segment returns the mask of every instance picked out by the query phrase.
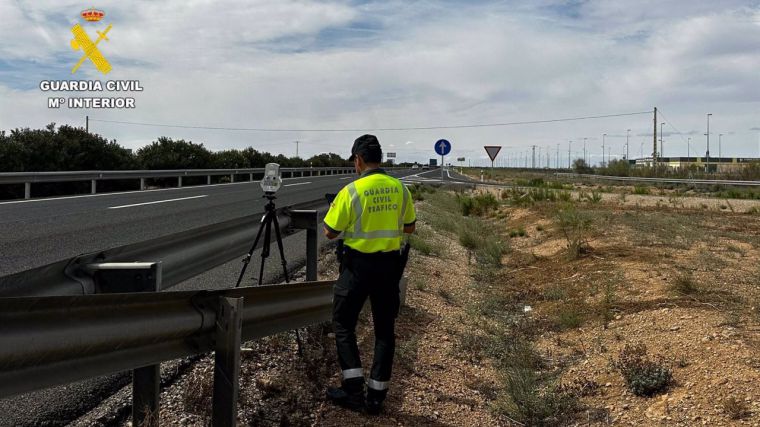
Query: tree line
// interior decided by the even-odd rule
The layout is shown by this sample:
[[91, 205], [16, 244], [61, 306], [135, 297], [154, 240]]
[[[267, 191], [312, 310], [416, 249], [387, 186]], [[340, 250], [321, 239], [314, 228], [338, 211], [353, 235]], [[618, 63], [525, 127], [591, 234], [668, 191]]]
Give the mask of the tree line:
[[108, 140], [100, 135], [88, 133], [82, 128], [63, 125], [57, 128], [52, 123], [44, 129], [15, 129], [9, 132], [0, 131], [0, 172], [64, 171], [97, 170], [217, 169], [262, 167], [271, 162], [279, 163], [283, 167], [326, 167], [351, 166], [350, 162], [336, 153], [322, 153], [306, 159], [276, 155], [249, 147], [241, 150], [234, 149], [212, 152], [201, 143], [160, 136], [156, 141], [135, 151], [121, 146], [114, 140]]
[[[23, 128], [0, 132], [0, 172], [76, 171], [85, 170], [150, 170], [173, 169], [215, 169], [258, 168], [273, 162], [285, 167], [330, 167], [349, 166], [353, 164], [336, 153], [322, 153], [306, 159], [273, 154], [252, 148], [211, 151], [202, 144], [163, 136], [149, 144], [134, 151], [118, 144], [116, 140], [109, 140], [100, 135], [87, 132], [83, 128], [51, 123], [43, 129]], [[86, 192], [90, 183], [50, 183], [33, 185], [33, 197]], [[134, 182], [109, 181], [98, 182], [99, 191], [114, 191], [132, 189]], [[23, 197], [23, 185], [0, 186], [0, 199]], [[156, 185], [165, 185], [161, 180], [155, 180]]]

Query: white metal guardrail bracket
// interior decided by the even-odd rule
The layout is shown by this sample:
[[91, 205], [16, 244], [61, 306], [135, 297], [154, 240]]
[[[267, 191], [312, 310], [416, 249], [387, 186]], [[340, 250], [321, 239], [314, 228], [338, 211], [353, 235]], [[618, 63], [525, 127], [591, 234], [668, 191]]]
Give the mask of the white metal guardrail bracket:
[[95, 293], [119, 293], [142, 292], [157, 292], [161, 290], [161, 262], [106, 262], [104, 263], [94, 263], [85, 265], [84, 269], [92, 274]]

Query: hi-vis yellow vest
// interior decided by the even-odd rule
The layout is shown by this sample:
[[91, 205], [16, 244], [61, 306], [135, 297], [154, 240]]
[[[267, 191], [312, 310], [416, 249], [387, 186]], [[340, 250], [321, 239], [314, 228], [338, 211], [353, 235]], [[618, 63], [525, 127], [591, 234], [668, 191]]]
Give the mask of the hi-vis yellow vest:
[[341, 233], [346, 246], [363, 253], [386, 252], [400, 249], [404, 225], [411, 225], [417, 220], [410, 192], [402, 182], [379, 169], [375, 169], [366, 172], [358, 179], [344, 187], [336, 196], [324, 220], [325, 226], [335, 234]]

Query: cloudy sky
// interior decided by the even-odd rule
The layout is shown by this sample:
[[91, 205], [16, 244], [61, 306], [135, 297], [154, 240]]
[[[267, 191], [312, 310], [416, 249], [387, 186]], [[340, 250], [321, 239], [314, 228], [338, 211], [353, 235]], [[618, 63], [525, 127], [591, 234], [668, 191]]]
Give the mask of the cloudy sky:
[[[498, 124], [644, 112], [659, 107], [664, 125], [665, 155], [686, 155], [689, 137], [692, 155], [705, 152], [706, 113], [711, 113], [711, 154], [716, 156], [721, 132], [723, 156], [759, 156], [760, 144], [760, 0], [451, 1], [314, 1], [306, 0], [206, 1], [200, 0], [132, 1], [0, 0], [0, 130], [21, 127], [40, 128], [51, 122], [84, 125], [84, 115], [90, 115], [90, 130], [135, 149], [161, 136], [189, 139], [215, 150], [247, 147], [294, 155], [298, 139], [301, 157], [329, 151], [347, 154], [352, 141], [366, 129], [378, 135], [385, 150], [397, 152], [400, 160], [425, 160], [433, 156], [433, 142], [442, 137], [453, 142], [453, 156], [484, 163], [483, 145], [502, 145], [501, 163], [525, 154], [533, 145], [555, 165], [557, 148], [566, 164], [569, 144], [575, 156], [582, 154], [584, 140], [592, 162], [601, 160], [602, 134], [613, 156], [623, 155], [628, 128], [630, 157], [651, 153], [653, 118], [651, 113], [608, 118], [518, 125], [406, 130], [378, 130]], [[40, 80], [74, 79], [139, 80], [145, 91], [134, 94], [137, 106], [134, 110], [76, 110], [47, 108], [48, 95], [39, 89]], [[114, 27], [99, 47], [114, 69], [105, 77], [88, 62], [72, 77], [71, 69], [82, 53], [69, 47], [71, 25], [81, 21], [79, 11], [92, 5], [106, 12], [106, 18], [98, 24], [82, 24], [92, 38], [109, 23]], [[235, 129], [229, 130], [118, 124], [98, 120]], [[96, 96], [119, 96], [104, 91]]]

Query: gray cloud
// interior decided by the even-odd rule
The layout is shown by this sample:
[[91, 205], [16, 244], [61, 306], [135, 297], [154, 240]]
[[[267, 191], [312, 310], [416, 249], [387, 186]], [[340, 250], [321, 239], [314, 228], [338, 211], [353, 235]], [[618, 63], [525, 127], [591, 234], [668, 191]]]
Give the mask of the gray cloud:
[[[83, 124], [85, 113], [96, 119], [217, 126], [303, 129], [427, 126], [516, 121], [649, 110], [658, 105], [666, 121], [689, 133], [673, 134], [672, 150], [686, 149], [686, 136], [704, 133], [705, 114], [712, 111], [711, 132], [736, 132], [734, 149], [754, 153], [756, 135], [738, 130], [752, 127], [759, 119], [760, 26], [753, 23], [759, 8], [740, 1], [670, 2], [584, 2], [571, 11], [554, 1], [518, 2], [508, 7], [497, 3], [452, 5], [391, 1], [354, 5], [344, 2], [285, 1], [227, 2], [223, 6], [172, 1], [158, 2], [141, 1], [104, 7], [114, 23], [111, 41], [104, 46], [116, 63], [111, 79], [140, 79], [146, 91], [136, 95], [138, 108], [133, 111], [96, 111], [46, 110], [45, 98], [32, 80], [27, 88], [17, 84], [35, 65], [25, 65], [11, 75], [4, 71], [0, 60], [0, 130], [20, 126], [40, 127], [49, 122]], [[507, 146], [500, 155], [516, 154], [535, 144], [554, 153], [557, 144], [586, 137], [600, 147], [602, 133], [619, 135], [606, 141], [619, 152], [625, 143], [625, 129], [631, 129], [631, 148], [651, 138], [652, 116], [644, 115], [602, 120], [526, 126], [435, 131], [377, 132], [384, 144], [396, 144], [401, 159], [425, 160], [432, 151], [432, 142], [443, 136], [454, 142], [454, 157], [461, 153], [483, 153], [482, 145], [497, 144]], [[0, 58], [13, 65], [32, 59], [45, 64], [61, 62], [63, 77], [69, 72], [68, 29], [81, 5], [77, 2], [0, 0], [0, 16], [10, 17], [0, 31]], [[301, 152], [346, 151], [355, 134], [301, 132], [255, 133], [124, 126], [93, 121], [90, 127], [129, 146], [138, 147], [161, 135], [189, 138], [218, 149], [251, 145], [292, 154], [291, 140], [305, 141]], [[101, 78], [89, 69], [77, 77]], [[346, 38], [346, 31], [363, 34]]]

